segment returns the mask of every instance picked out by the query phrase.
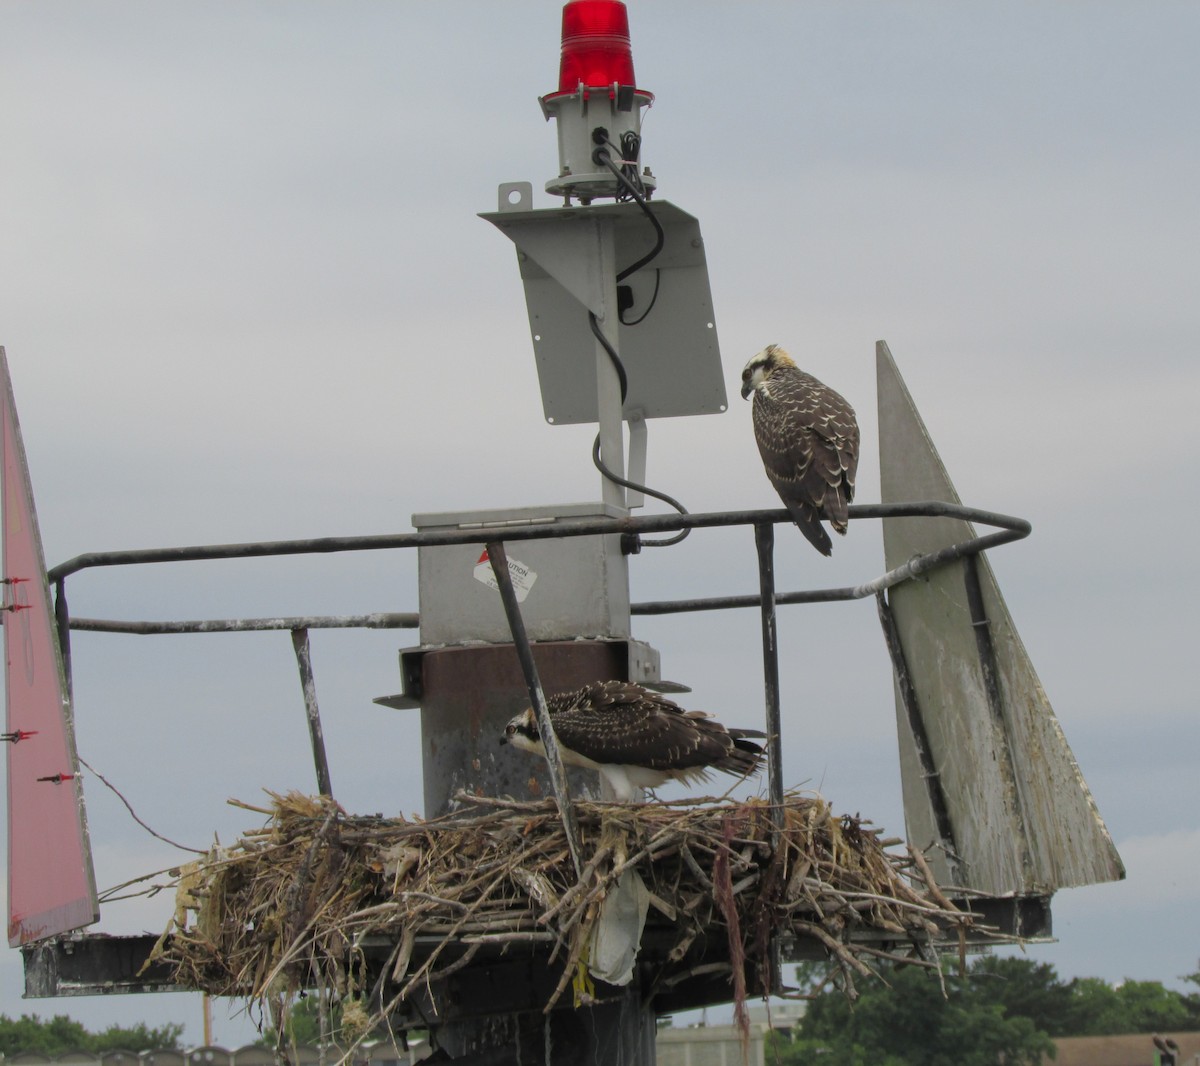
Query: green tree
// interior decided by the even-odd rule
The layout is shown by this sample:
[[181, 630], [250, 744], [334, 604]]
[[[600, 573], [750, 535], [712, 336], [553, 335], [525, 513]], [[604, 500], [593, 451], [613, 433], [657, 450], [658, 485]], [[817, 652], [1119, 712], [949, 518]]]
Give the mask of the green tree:
[[0, 1052], [7, 1056], [23, 1051], [32, 1051], [53, 1055], [76, 1048], [84, 1048], [89, 1035], [83, 1025], [64, 1015], [58, 1015], [48, 1021], [43, 1021], [35, 1014], [13, 1019], [5, 1015], [0, 1015]]
[[1122, 1008], [1114, 988], [1103, 979], [1092, 977], [1076, 978], [1069, 982], [1070, 1000], [1067, 1028], [1067, 1035], [1101, 1035], [1121, 1033], [1126, 1031]]
[[945, 990], [936, 976], [917, 966], [883, 970], [885, 980], [861, 984], [859, 1000], [852, 1006], [845, 996], [833, 990], [812, 1000], [794, 1043], [788, 1047], [784, 1063], [801, 1066], [836, 1063], [840, 1066], [993, 1066], [1002, 1061], [1009, 1066], [1034, 1066], [1055, 1054], [1051, 1038], [1028, 1018], [1006, 1015], [1003, 1005], [979, 994], [977, 983], [947, 980]]
[[98, 1053], [121, 1048], [135, 1052], [157, 1049], [178, 1049], [184, 1026], [173, 1022], [154, 1029], [143, 1024], [128, 1028], [114, 1025], [97, 1034], [91, 1033], [80, 1023], [62, 1014], [46, 1021], [34, 1014], [15, 1019], [0, 1014], [0, 1053], [8, 1056], [23, 1051], [34, 1051], [53, 1056], [74, 1049]]
[[1039, 1029], [1054, 1037], [1067, 1035], [1073, 1026], [1071, 989], [1060, 980], [1053, 966], [1024, 958], [991, 956], [982, 956], [970, 967], [970, 981], [972, 992], [979, 1001], [998, 1004], [1006, 1017], [1026, 1017]]
[[137, 1052], [149, 1050], [181, 1050], [180, 1042], [185, 1026], [180, 1023], [167, 1023], [159, 1027], [149, 1027], [143, 1022], [131, 1027], [112, 1025], [98, 1033], [90, 1035], [87, 1050], [102, 1054], [108, 1051], [122, 1049]]
[[[1177, 993], [1154, 981], [1126, 981], [1116, 987], [1097, 977], [1061, 981], [1052, 966], [1022, 958], [988, 956], [975, 960], [965, 978], [956, 976], [954, 961], [945, 961], [943, 983], [925, 970], [910, 966], [881, 970], [884, 981], [860, 982], [860, 998], [853, 1006], [842, 993], [823, 984], [824, 972], [808, 966], [797, 973], [797, 984], [814, 998], [793, 1040], [778, 1042], [778, 1061], [786, 1066], [975, 1066], [1032, 1066], [1054, 1055], [1053, 1037], [1200, 1029], [1200, 996]], [[1183, 979], [1200, 986], [1200, 971]]]
[[1117, 997], [1126, 1025], [1125, 1032], [1149, 1032], [1167, 1030], [1179, 1030], [1187, 1027], [1191, 1019], [1184, 996], [1156, 981], [1136, 981], [1126, 980], [1116, 989]]
[[1190, 1007], [1188, 998], [1156, 981], [1126, 981], [1115, 987], [1098, 978], [1075, 978], [1068, 985], [1071, 996], [1065, 1035], [1106, 1035], [1200, 1028], [1200, 1018]]
[[1196, 972], [1182, 976], [1183, 980], [1197, 986], [1197, 992], [1189, 993], [1182, 997], [1189, 1016], [1188, 1030], [1200, 1030], [1200, 963]]

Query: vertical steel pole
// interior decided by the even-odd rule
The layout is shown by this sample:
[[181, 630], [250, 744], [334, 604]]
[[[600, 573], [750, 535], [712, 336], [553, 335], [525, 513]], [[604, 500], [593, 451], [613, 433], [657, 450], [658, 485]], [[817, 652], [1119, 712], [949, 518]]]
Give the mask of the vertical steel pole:
[[577, 876], [582, 874], [583, 866], [578, 827], [571, 802], [565, 769], [550, 719], [548, 708], [509, 572], [506, 551], [502, 542], [493, 541], [486, 544], [489, 559], [498, 584], [513, 640], [527, 683], [531, 700], [537, 717], [540, 737], [545, 748], [551, 784], [563, 823], [569, 849]]
[[[598, 339], [595, 344], [598, 420], [602, 459], [606, 467], [624, 477], [625, 469], [623, 438], [623, 402], [619, 377], [608, 353]], [[617, 310], [615, 234], [613, 219], [594, 219], [596, 242], [594, 270], [591, 274], [592, 292], [591, 309], [595, 315], [599, 329], [614, 351], [619, 351], [619, 323]], [[622, 508], [626, 506], [623, 487], [602, 476], [602, 502]]]
[[768, 738], [767, 742], [769, 779], [768, 783], [773, 823], [777, 828], [781, 827], [784, 798], [781, 749], [781, 725], [775, 591], [773, 560], [774, 530], [772, 522], [757, 522], [754, 527], [759, 569], [766, 715]]
[[329, 768], [325, 749], [312, 668], [310, 647], [307, 627], [291, 630], [292, 641], [299, 669], [317, 777], [319, 791], [322, 796], [332, 796]]
[[[782, 764], [782, 753], [775, 581], [773, 560], [774, 528], [772, 522], [757, 522], [754, 527], [759, 570], [767, 733], [768, 781], [773, 848], [780, 847], [785, 818]], [[779, 940], [772, 936], [769, 949], [771, 991], [777, 991], [783, 986], [781, 965], [782, 961]]]

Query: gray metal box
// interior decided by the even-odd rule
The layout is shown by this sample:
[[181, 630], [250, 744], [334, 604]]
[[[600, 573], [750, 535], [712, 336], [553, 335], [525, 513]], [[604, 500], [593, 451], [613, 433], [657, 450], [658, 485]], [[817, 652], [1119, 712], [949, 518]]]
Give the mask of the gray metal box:
[[[586, 638], [626, 639], [630, 636], [628, 566], [617, 534], [598, 536], [550, 537], [543, 539], [514, 541], [506, 545], [512, 577], [529, 640], [541, 641]], [[498, 589], [482, 544], [418, 548], [421, 643], [425, 646], [477, 642], [499, 643], [512, 641]], [[420, 532], [477, 528], [568, 525], [572, 520], [627, 517], [625, 510], [597, 502], [481, 511], [415, 514], [412, 525]]]

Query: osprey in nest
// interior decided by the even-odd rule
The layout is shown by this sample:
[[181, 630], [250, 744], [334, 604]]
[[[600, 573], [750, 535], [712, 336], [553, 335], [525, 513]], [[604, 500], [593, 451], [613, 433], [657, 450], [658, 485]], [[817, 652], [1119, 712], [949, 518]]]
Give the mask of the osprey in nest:
[[[564, 764], [597, 770], [611, 787], [618, 802], [631, 802], [639, 788], [654, 789], [670, 779], [690, 784], [706, 780], [711, 769], [745, 777], [759, 770], [764, 749], [748, 737], [766, 737], [760, 730], [727, 729], [704, 712], [684, 710], [671, 701], [636, 684], [619, 681], [594, 682], [576, 691], [556, 694], [546, 701]], [[510, 720], [500, 741], [524, 751], [545, 756], [535, 711], [532, 706]]]
[[741, 396], [745, 399], [753, 392], [753, 427], [767, 475], [802, 533], [825, 556], [831, 555], [832, 543], [820, 520], [825, 518], [839, 534], [846, 534], [848, 505], [853, 499], [859, 447], [859, 431], [853, 409], [843, 397], [797, 366], [784, 350], [772, 344], [751, 359], [742, 372]]

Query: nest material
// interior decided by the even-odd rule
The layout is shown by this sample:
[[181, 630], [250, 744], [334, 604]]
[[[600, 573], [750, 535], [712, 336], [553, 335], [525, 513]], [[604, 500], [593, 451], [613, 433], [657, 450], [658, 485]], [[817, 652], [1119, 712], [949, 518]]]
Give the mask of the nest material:
[[[350, 1003], [373, 1003], [377, 1022], [396, 1010], [417, 987], [465, 966], [483, 949], [539, 946], [563, 967], [561, 980], [545, 1008], [549, 1012], [564, 992], [585, 955], [603, 900], [626, 870], [637, 870], [650, 893], [651, 929], [665, 935], [661, 980], [687, 971], [692, 944], [717, 935], [727, 943], [732, 1000], [745, 1003], [747, 970], [770, 988], [772, 935], [814, 939], [822, 945], [852, 994], [854, 976], [872, 975], [870, 960], [882, 956], [934, 964], [936, 949], [982, 931], [938, 889], [919, 850], [889, 851], [896, 844], [857, 818], [835, 816], [820, 796], [788, 795], [777, 831], [765, 801], [622, 805], [576, 802], [585, 866], [577, 877], [556, 805], [458, 796], [465, 808], [452, 817], [429, 821], [349, 816], [330, 799], [272, 795], [270, 809], [244, 806], [270, 816], [267, 826], [179, 871], [176, 913], [153, 956], [172, 965], [179, 986], [261, 1002], [317, 986]], [[386, 962], [368, 989], [367, 949], [387, 944]]]

